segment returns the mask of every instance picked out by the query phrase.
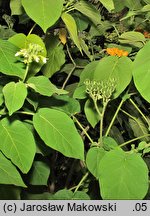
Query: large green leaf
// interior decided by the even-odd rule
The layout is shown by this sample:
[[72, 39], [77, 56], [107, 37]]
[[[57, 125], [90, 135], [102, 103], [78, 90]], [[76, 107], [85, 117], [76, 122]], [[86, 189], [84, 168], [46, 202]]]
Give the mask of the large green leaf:
[[106, 152], [105, 151], [103, 148], [95, 147], [92, 148], [91, 147], [87, 154], [86, 158], [86, 162], [88, 170], [98, 179], [100, 175], [100, 162], [101, 160], [104, 156]]
[[63, 46], [60, 44], [59, 44], [60, 42], [57, 37], [49, 37], [46, 41], [47, 55], [47, 59], [48, 57], [47, 63], [42, 69], [43, 74], [47, 77], [50, 78], [55, 72], [59, 71], [61, 67], [65, 62], [65, 54], [63, 50]]
[[114, 4], [113, 0], [99, 0], [110, 13], [114, 8]]
[[80, 136], [77, 131], [73, 122], [68, 115], [60, 111], [52, 109], [44, 108], [43, 108], [38, 111], [38, 113], [34, 115], [33, 119], [33, 123], [36, 130], [42, 139], [45, 143], [45, 144], [54, 149], [60, 152], [65, 156], [79, 159], [84, 160], [84, 147], [83, 142]]
[[115, 56], [104, 57], [101, 61], [100, 60], [94, 72], [93, 79], [97, 81], [106, 81], [112, 78], [115, 78], [116, 82], [116, 89], [113, 95], [114, 98], [118, 97], [118, 96], [123, 92], [130, 82], [132, 78], [132, 61], [127, 57], [123, 57], [119, 58]]
[[9, 115], [11, 115], [16, 111], [20, 109], [23, 105], [26, 97], [27, 95], [27, 90], [25, 84], [21, 82], [16, 83], [14, 82], [10, 82], [4, 86], [3, 91], [6, 106], [9, 112]]
[[0, 57], [1, 55], [0, 62], [0, 72], [1, 72], [7, 75], [18, 76], [16, 77], [23, 78], [24, 76], [25, 71], [24, 67], [24, 64], [20, 62], [17, 62], [17, 57], [16, 59], [15, 55], [19, 49], [8, 41], [4, 40], [0, 40]]
[[79, 49], [81, 52], [81, 48], [79, 39], [78, 35], [77, 26], [75, 21], [73, 17], [73, 16], [68, 13], [64, 12], [61, 17], [67, 28], [72, 39], [75, 44]]
[[99, 179], [101, 195], [103, 199], [111, 199], [115, 200], [122, 199], [138, 199], [140, 200], [144, 198], [148, 190], [149, 185], [148, 176], [148, 169], [146, 164], [139, 154], [135, 153], [125, 152], [121, 150], [112, 150], [104, 155], [104, 156], [100, 162], [100, 167], [99, 171], [100, 171]]
[[37, 92], [41, 94], [41, 95], [48, 96], [52, 96], [52, 94], [57, 92], [57, 87], [56, 90], [54, 86], [47, 77], [43, 76], [35, 76], [37, 77], [33, 77], [29, 78], [28, 82], [28, 86], [35, 90]]
[[29, 176], [30, 181], [29, 181], [31, 185], [47, 185], [48, 178], [50, 174], [50, 169], [47, 164], [41, 161], [36, 161], [33, 163], [33, 167], [30, 177]]
[[31, 132], [22, 122], [17, 120], [12, 123], [8, 123], [4, 118], [0, 123], [0, 140], [2, 140], [1, 144], [0, 145], [0, 150], [5, 154], [7, 158], [11, 159], [11, 160], [23, 173], [27, 173], [31, 167], [34, 158], [35, 152], [36, 151], [34, 138]]
[[150, 41], [148, 42], [147, 42], [145, 46], [137, 53], [133, 66], [133, 77], [135, 85], [137, 89], [144, 99], [150, 102], [150, 93], [149, 89], [150, 85], [150, 78], [149, 80], [150, 74], [150, 57], [149, 53], [150, 47]]
[[32, 19], [42, 28], [44, 32], [58, 20], [61, 14], [63, 5], [63, 0], [38, 0], [38, 3], [37, 0], [31, 0], [33, 1], [27, 0], [22, 0], [22, 4], [28, 16]]
[[6, 184], [10, 185], [9, 184], [23, 187], [27, 187], [26, 186], [23, 181], [19, 173], [15, 167], [8, 159], [4, 157], [4, 156], [0, 151], [0, 184]]
[[80, 1], [79, 1], [74, 5], [75, 9], [76, 9], [80, 12], [86, 16], [96, 25], [100, 23], [101, 21], [101, 17], [99, 11], [90, 3], [86, 1], [82, 0]]

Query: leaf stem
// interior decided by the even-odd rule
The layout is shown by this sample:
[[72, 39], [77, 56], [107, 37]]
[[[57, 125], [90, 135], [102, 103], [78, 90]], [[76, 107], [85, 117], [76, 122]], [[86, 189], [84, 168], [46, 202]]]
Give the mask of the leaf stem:
[[76, 187], [75, 191], [73, 192], [76, 193], [81, 186], [82, 184], [88, 176], [89, 174], [89, 172], [87, 172], [82, 178], [79, 183]]
[[22, 114], [35, 116], [34, 115], [35, 113], [23, 111], [18, 111], [14, 113]]
[[121, 107], [124, 101], [124, 99], [122, 99], [113, 117], [106, 132], [105, 135], [105, 136], [109, 136], [108, 135], [112, 126], [114, 122]]
[[63, 89], [61, 90], [65, 89], [65, 87], [72, 74], [76, 68], [75, 66], [74, 66], [69, 73], [64, 82], [61, 89]]
[[119, 145], [119, 147], [122, 147], [135, 141], [146, 137], [150, 136], [150, 134], [146, 134], [142, 136], [140, 136], [138, 137], [130, 140]]
[[82, 130], [87, 137], [89, 139], [90, 143], [94, 144], [94, 142], [87, 132], [83, 127], [76, 117], [74, 115], [73, 118], [74, 120]]
[[108, 103], [105, 103], [103, 106], [103, 108], [100, 121], [100, 146], [103, 147], [103, 124], [105, 111]]
[[97, 103], [97, 100], [93, 98], [94, 105], [96, 110], [98, 114], [100, 119], [101, 119], [102, 114], [99, 110]]
[[137, 121], [136, 117], [133, 116], [124, 110], [122, 109], [120, 109], [120, 111], [127, 115], [127, 116], [131, 118], [137, 122]]
[[147, 119], [143, 113], [138, 107], [132, 99], [130, 98], [129, 100], [132, 104], [137, 110], [141, 115], [148, 125], [149, 125], [149, 123]]
[[35, 23], [31, 29], [28, 34], [28, 37], [30, 35], [37, 24]]
[[72, 57], [72, 56], [69, 49], [68, 44], [66, 44], [67, 52], [71, 61], [75, 67], [76, 65], [76, 64], [73, 58]]
[[23, 82], [25, 82], [29, 69], [29, 62], [26, 67], [25, 74], [24, 75]]
[[72, 63], [74, 67], [72, 68], [65, 80], [63, 84], [61, 89], [64, 89], [69, 79], [76, 68], [77, 65], [76, 64], [73, 58], [72, 57], [72, 56], [69, 49], [68, 44], [66, 44], [67, 52]]

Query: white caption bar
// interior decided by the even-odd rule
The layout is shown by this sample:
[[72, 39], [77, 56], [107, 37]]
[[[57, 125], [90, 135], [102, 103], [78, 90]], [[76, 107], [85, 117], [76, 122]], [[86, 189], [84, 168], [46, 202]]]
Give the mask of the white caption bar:
[[45, 216], [43, 215], [60, 216], [71, 216], [82, 215], [82, 216], [91, 214], [93, 216], [101, 216], [99, 215], [108, 216], [119, 216], [123, 215], [134, 216], [149, 216], [150, 214], [150, 201], [137, 201], [139, 200], [126, 201], [120, 200], [122, 201], [108, 200], [85, 200], [87, 201], [82, 200], [72, 201], [74, 200], [68, 201], [70, 200], [59, 200], [61, 201], [55, 200], [40, 200], [42, 201], [36, 200], [27, 200], [29, 201], [23, 200], [14, 201], [12, 200], [1, 200], [0, 203], [0, 214], [1, 216], [6, 215], [29, 215], [27, 216], [34, 215], [40, 215]]

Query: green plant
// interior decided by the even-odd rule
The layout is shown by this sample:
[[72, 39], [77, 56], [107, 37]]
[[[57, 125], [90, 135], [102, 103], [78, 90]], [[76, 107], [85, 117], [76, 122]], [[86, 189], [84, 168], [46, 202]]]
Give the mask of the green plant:
[[[4, 2], [0, 1], [1, 6], [5, 12], [1, 25], [0, 38], [0, 70], [1, 74], [0, 85], [0, 158], [1, 162], [0, 169], [1, 199], [147, 199], [149, 195], [149, 167], [150, 137], [149, 130], [150, 126], [149, 113], [150, 94], [149, 88], [150, 62], [149, 51], [150, 47], [148, 23], [150, 18], [150, 0], [126, 0], [120, 3], [116, 0], [107, 1], [97, 0], [92, 1], [60, 0], [42, 0], [37, 1], [21, 0], [12, 0]], [[12, 196], [7, 197], [3, 190], [3, 186]], [[26, 31], [20, 30], [23, 25]]]

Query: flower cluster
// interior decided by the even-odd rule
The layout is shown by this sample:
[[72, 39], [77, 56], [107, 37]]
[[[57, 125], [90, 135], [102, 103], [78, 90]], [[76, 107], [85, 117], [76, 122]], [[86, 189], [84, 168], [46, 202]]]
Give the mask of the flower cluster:
[[124, 56], [128, 56], [129, 53], [127, 51], [121, 50], [117, 48], [113, 47], [115, 48], [107, 48], [106, 50], [107, 54], [108, 54], [112, 56], [118, 56], [119, 57]]
[[90, 96], [93, 100], [98, 100], [103, 99], [103, 103], [105, 103], [109, 101], [111, 97], [113, 92], [115, 91], [116, 87], [116, 79], [114, 78], [110, 78], [110, 79], [103, 81], [97, 81], [93, 80], [91, 81], [87, 79], [84, 83], [86, 86], [86, 91]]
[[22, 49], [15, 54], [15, 56], [22, 56], [24, 59], [23, 63], [24, 62], [26, 64], [32, 63], [33, 61], [37, 62], [37, 63], [41, 61], [45, 64], [47, 60], [44, 56], [41, 55], [43, 51], [43, 49], [40, 45], [32, 43], [30, 43], [27, 48], [23, 49]]

